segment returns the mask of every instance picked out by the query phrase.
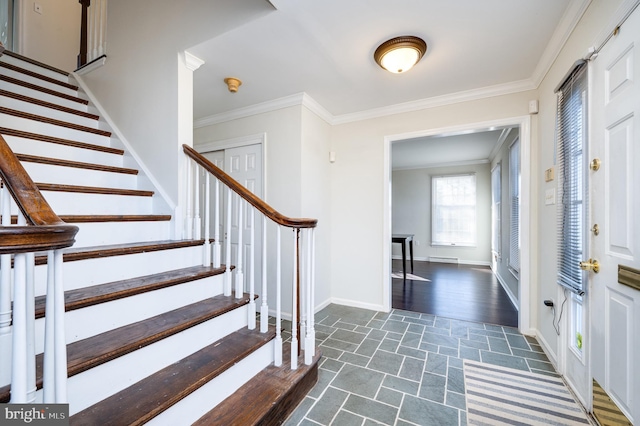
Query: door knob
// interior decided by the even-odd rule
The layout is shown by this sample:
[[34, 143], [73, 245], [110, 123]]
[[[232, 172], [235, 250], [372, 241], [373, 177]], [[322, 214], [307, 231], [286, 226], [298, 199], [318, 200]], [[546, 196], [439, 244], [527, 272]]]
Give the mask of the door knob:
[[594, 273], [598, 273], [600, 268], [599, 267], [599, 263], [597, 260], [593, 259], [589, 259], [588, 261], [584, 261], [580, 262], [579, 267], [580, 265], [580, 269], [588, 271], [593, 271]]

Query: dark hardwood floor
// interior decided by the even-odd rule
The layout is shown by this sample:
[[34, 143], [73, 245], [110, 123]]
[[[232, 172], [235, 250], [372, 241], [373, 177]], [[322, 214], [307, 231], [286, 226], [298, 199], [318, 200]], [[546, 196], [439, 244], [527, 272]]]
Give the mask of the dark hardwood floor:
[[[508, 296], [489, 267], [415, 261], [413, 274], [431, 281], [392, 279], [392, 308], [424, 313], [456, 319], [515, 327], [518, 327], [518, 313]], [[392, 260], [392, 271], [402, 271], [402, 260]], [[411, 265], [407, 261], [408, 273]]]

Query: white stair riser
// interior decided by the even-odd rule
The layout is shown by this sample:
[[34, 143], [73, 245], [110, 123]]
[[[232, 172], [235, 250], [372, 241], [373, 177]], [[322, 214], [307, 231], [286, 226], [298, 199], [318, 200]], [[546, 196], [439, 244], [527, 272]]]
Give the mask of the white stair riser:
[[[67, 343], [75, 342], [101, 333], [146, 319], [214, 296], [223, 293], [223, 279], [221, 274], [203, 279], [161, 289], [76, 310], [70, 311], [65, 314], [65, 335]], [[36, 321], [35, 327], [36, 339], [36, 353], [44, 353], [44, 336], [45, 318], [41, 318]]]
[[43, 116], [54, 119], [90, 127], [94, 127], [98, 125], [98, 120], [51, 108], [20, 100], [4, 96], [0, 96], [0, 106], [32, 114]]
[[36, 90], [24, 87], [20, 85], [9, 83], [5, 81], [0, 81], [0, 89], [6, 90], [15, 93], [53, 103], [70, 108], [82, 111], [87, 111], [87, 105], [82, 103], [81, 103], [54, 95], [49, 94]]
[[73, 193], [69, 192], [49, 191], [42, 191], [42, 193], [56, 214], [61, 215], [141, 215], [153, 213], [152, 204], [152, 198], [147, 196], [131, 196], [107, 194]]
[[73, 247], [87, 247], [104, 245], [134, 243], [140, 241], [154, 241], [169, 240], [171, 237], [171, 221], [146, 221], [142, 222], [106, 222], [78, 223], [73, 225], [80, 227], [75, 239], [76, 241]]
[[13, 136], [9, 136], [3, 135], [4, 138], [15, 153], [27, 154], [31, 155], [55, 158], [62, 158], [66, 160], [97, 164], [116, 167], [123, 167], [124, 155], [115, 154], [53, 143], [46, 142]]
[[78, 91], [58, 84], [53, 83], [16, 71], [2, 67], [0, 71], [3, 75], [31, 84], [61, 93], [72, 96], [78, 96]]
[[70, 407], [70, 416], [127, 387], [163, 368], [182, 359], [233, 332], [247, 324], [245, 308], [239, 308], [230, 312], [155, 343], [69, 378], [68, 383], [68, 391]]
[[0, 120], [3, 124], [3, 126], [18, 130], [45, 135], [103, 146], [110, 146], [110, 137], [83, 131], [72, 129], [62, 126], [46, 123], [5, 114], [0, 114]]
[[[178, 425], [192, 424], [206, 413], [233, 393], [263, 369], [273, 362], [274, 342], [271, 341], [254, 352], [214, 379], [209, 382], [156, 417], [150, 420], [146, 425], [153, 426]], [[246, 401], [249, 406], [251, 401]]]
[[[191, 247], [115, 256], [66, 262], [63, 265], [63, 275], [64, 289], [69, 290], [142, 276], [149, 275], [202, 264], [203, 250], [202, 246]], [[45, 265], [37, 265], [35, 269], [35, 295], [45, 295], [47, 269]]]
[[21, 163], [34, 182], [51, 183], [73, 185], [81, 184], [87, 186], [105, 187], [127, 189], [137, 189], [137, 175], [95, 170], [28, 162], [27, 160]]
[[5, 54], [0, 57], [0, 61], [20, 67], [61, 81], [66, 83], [75, 84], [71, 81], [70, 77], [48, 69], [21, 60], [17, 58], [12, 57]]

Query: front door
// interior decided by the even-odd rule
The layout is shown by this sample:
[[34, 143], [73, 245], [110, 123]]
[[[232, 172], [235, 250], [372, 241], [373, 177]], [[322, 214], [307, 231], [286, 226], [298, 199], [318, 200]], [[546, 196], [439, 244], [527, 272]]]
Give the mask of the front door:
[[[603, 403], [597, 398], [610, 399], [634, 425], [640, 423], [640, 287], [632, 288], [634, 283], [640, 283], [640, 186], [640, 50], [636, 52], [635, 47], [640, 45], [640, 10], [636, 10], [621, 27], [619, 33], [610, 40], [591, 63], [592, 77], [592, 130], [590, 140], [590, 157], [601, 161], [599, 170], [596, 163], [591, 172], [591, 255], [599, 264], [599, 273], [590, 272], [592, 376], [594, 380], [594, 412], [598, 417], [598, 409]], [[616, 417], [610, 409], [604, 409], [605, 416]], [[611, 423], [605, 418], [602, 424], [626, 424], [622, 423]], [[632, 285], [621, 284], [619, 280], [626, 281]]]

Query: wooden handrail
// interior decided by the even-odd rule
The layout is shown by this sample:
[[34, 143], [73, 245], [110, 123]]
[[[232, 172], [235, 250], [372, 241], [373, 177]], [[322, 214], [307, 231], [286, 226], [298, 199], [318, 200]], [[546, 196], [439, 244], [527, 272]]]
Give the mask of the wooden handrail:
[[188, 145], [183, 145], [183, 149], [186, 155], [190, 157], [206, 170], [215, 176], [218, 180], [222, 182], [271, 220], [283, 226], [294, 228], [314, 228], [317, 224], [317, 219], [303, 218], [291, 218], [283, 215], [274, 209], [246, 188]]
[[78, 231], [78, 227], [66, 224], [55, 214], [1, 134], [0, 137], [0, 176], [26, 220], [29, 226], [20, 226], [0, 227], [0, 254], [58, 249], [71, 246], [75, 243], [75, 236]]

